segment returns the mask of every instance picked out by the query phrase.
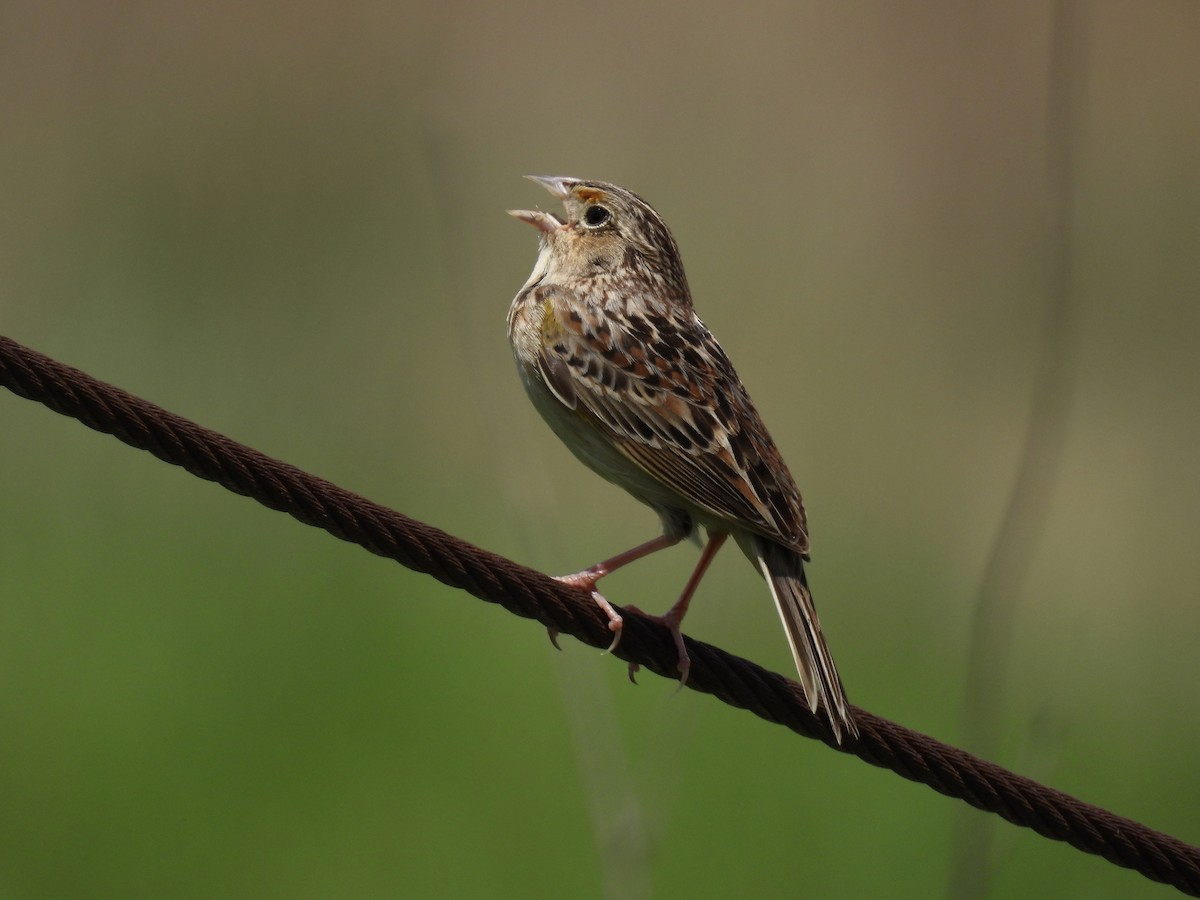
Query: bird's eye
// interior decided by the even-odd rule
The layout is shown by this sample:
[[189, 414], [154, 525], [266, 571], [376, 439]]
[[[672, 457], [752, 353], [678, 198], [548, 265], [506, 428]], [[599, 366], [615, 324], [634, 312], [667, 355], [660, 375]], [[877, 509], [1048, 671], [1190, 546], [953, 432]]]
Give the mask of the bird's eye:
[[583, 218], [583, 223], [590, 228], [597, 228], [603, 226], [611, 220], [612, 216], [610, 212], [606, 207], [598, 205], [591, 205], [585, 212]]

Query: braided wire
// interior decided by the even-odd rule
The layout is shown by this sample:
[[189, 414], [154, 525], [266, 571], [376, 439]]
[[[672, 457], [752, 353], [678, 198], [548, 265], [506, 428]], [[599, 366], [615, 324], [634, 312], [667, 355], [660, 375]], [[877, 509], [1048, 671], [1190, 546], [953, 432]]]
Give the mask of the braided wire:
[[[404, 565], [598, 648], [610, 644], [608, 620], [586, 593], [387, 508], [248, 447], [0, 336], [0, 384], [22, 397], [33, 400], [189, 472]], [[693, 662], [688, 686], [758, 716], [988, 812], [1190, 894], [1200, 897], [1200, 849], [1019, 775], [857, 707], [853, 711], [861, 736], [839, 747], [825, 721], [809, 712], [799, 684], [711, 645], [688, 638], [686, 646]], [[675, 677], [677, 654], [667, 629], [634, 611], [624, 611], [623, 637], [614, 655], [668, 678]]]

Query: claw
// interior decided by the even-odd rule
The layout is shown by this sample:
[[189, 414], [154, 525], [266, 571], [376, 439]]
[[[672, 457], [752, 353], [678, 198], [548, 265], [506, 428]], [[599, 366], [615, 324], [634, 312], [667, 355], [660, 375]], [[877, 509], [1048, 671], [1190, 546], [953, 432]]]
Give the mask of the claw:
[[560, 632], [558, 628], [552, 625], [548, 625], [546, 628], [548, 638], [556, 650], [561, 652], [562, 648], [558, 643], [557, 638]]
[[[646, 613], [632, 604], [627, 604], [625, 610], [637, 613], [655, 621], [668, 628], [674, 640], [678, 653], [678, 670], [680, 674], [680, 678], [676, 693], [686, 686], [690, 673], [691, 662], [683, 641], [679, 617], [672, 614], [673, 610], [663, 615], [655, 615]], [[631, 663], [629, 675], [631, 681], [636, 684], [635, 675], [640, 667], [635, 663]]]
[[674, 693], [677, 694], [685, 688], [689, 679], [691, 662], [685, 651], [681, 650], [678, 662], [679, 680], [675, 689]]
[[593, 599], [609, 617], [609, 629], [614, 635], [611, 645], [602, 652], [606, 654], [612, 652], [620, 642], [623, 626], [623, 619], [603, 596], [598, 591], [592, 590], [591, 595]]
[[[564, 576], [556, 576], [555, 580], [574, 587], [589, 591], [593, 600], [609, 618], [609, 629], [614, 635], [612, 642], [602, 653], [611, 653], [618, 645], [622, 636], [623, 619], [606, 598], [595, 589], [595, 585], [603, 573], [597, 574], [592, 570], [587, 570], [575, 574]], [[555, 640], [556, 630], [554, 635], [550, 639], [558, 646]]]
[[680, 636], [677, 632], [676, 639], [680, 654], [678, 662], [680, 678], [676, 692], [680, 691], [686, 686], [689, 677], [691, 664], [690, 659], [683, 647], [682, 641]]

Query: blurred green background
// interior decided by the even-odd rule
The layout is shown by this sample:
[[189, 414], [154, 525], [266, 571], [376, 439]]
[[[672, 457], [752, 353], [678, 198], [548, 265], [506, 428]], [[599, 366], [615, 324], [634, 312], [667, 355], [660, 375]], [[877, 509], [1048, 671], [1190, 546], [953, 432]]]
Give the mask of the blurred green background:
[[[521, 173], [567, 174], [612, 180], [647, 196], [677, 233], [700, 313], [732, 356], [806, 495], [812, 525], [814, 594], [853, 702], [947, 741], [960, 742], [971, 608], [1017, 470], [1045, 328], [1054, 247], [1046, 175], [1050, 5], [1037, 3], [674, 4], [92, 3], [10, 0], [0, 7], [0, 332], [264, 451], [545, 572], [572, 571], [656, 532], [653, 515], [582, 468], [537, 419], [514, 375], [503, 320], [536, 255], [536, 236], [503, 210], [552, 202]], [[631, 688], [621, 664], [567, 639], [557, 655], [538, 627], [189, 476], [3, 391], [0, 395], [0, 897], [348, 897], [939, 896], [947, 886], [960, 804], [648, 675]], [[1000, 692], [997, 762], [1194, 843], [1199, 841], [1200, 510], [1200, 5], [1181, 1], [1088, 6], [1075, 135], [1071, 397], [1047, 518], [1016, 602], [1010, 672]], [[998, 823], [991, 896], [1162, 896], [1166, 889], [1068, 847]], [[787, 673], [791, 660], [764, 587], [737, 552], [723, 553], [695, 601], [688, 632]], [[672, 601], [696, 556], [691, 547], [662, 555], [606, 581], [608, 597], [655, 610]]]

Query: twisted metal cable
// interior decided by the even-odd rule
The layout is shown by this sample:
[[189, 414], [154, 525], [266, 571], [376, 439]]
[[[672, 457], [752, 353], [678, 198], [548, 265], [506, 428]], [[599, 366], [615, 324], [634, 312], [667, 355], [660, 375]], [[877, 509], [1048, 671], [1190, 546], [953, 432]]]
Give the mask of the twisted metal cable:
[[[263, 454], [0, 336], [0, 383], [19, 396], [33, 400], [196, 475], [397, 562], [601, 649], [610, 643], [609, 623], [585, 590], [573, 588]], [[711, 645], [688, 638], [685, 642], [693, 663], [687, 686], [827, 745], [1037, 832], [1200, 897], [1200, 849], [1016, 774], [855, 706], [853, 714], [861, 735], [839, 747], [825, 721], [809, 712], [799, 684]], [[626, 626], [614, 655], [668, 678], [676, 677], [677, 652], [666, 628], [636, 612], [622, 610]]]

